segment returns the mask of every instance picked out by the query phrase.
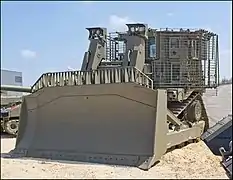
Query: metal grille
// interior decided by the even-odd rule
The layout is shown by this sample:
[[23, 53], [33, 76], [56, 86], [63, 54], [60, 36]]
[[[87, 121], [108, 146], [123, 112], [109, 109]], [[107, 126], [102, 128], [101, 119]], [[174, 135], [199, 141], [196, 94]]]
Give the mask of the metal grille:
[[205, 84], [211, 86], [209, 87], [214, 87], [219, 85], [219, 61], [218, 44], [218, 37], [216, 34], [215, 36], [211, 36], [207, 42], [207, 46], [206, 50], [207, 50], [206, 60], [204, 62], [205, 82]]
[[[151, 61], [152, 69], [152, 78], [154, 82], [154, 87], [215, 87], [219, 85], [218, 78], [218, 74], [219, 70], [218, 65], [218, 43], [217, 36], [214, 34], [204, 30], [196, 30], [182, 29], [178, 30], [168, 29], [163, 29], [157, 32], [157, 36], [156, 41], [158, 41], [156, 48], [156, 58]], [[149, 56], [147, 59], [151, 59]]]

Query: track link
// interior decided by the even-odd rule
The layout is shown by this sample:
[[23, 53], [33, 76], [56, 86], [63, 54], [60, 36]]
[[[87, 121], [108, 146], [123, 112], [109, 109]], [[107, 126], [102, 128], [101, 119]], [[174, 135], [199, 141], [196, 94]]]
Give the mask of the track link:
[[173, 113], [177, 118], [182, 119], [182, 114], [187, 108], [197, 97], [198, 95], [199, 97], [199, 92], [194, 92], [192, 93], [191, 93], [189, 97], [185, 100], [182, 102], [170, 102], [168, 103], [168, 107]]

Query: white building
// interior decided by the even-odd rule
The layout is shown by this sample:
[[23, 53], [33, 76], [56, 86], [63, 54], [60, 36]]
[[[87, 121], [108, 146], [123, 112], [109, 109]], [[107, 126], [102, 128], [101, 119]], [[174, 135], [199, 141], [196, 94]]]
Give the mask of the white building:
[[[8, 85], [19, 86], [23, 86], [23, 83], [22, 72], [21, 72], [6, 70], [1, 69], [1, 85]], [[9, 92], [4, 91], [6, 92], [2, 92], [6, 95], [15, 96], [22, 96], [22, 92], [13, 92], [7, 91]]]

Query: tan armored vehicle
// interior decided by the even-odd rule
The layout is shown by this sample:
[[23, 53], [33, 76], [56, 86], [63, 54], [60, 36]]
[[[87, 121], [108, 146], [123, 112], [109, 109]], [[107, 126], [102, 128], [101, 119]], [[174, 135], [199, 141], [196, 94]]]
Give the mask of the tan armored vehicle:
[[0, 116], [1, 120], [1, 132], [4, 132], [11, 135], [16, 136], [18, 131], [19, 123], [19, 118], [21, 109], [22, 97], [20, 96], [14, 96], [8, 95], [3, 91], [12, 91], [25, 92], [29, 92], [32, 90], [28, 87], [24, 87], [5, 85], [1, 85], [1, 112]]
[[16, 146], [12, 153], [24, 156], [93, 162], [133, 166], [146, 170], [152, 167], [168, 149], [199, 137], [209, 126], [208, 119], [202, 99], [202, 95], [206, 88], [215, 88], [219, 85], [218, 66], [218, 36], [205, 30], [177, 29], [150, 29], [144, 24], [127, 24], [128, 32], [114, 33], [107, 34], [106, 28], [88, 28], [90, 44], [88, 50], [84, 56], [81, 71], [55, 72], [49, 72], [42, 75], [31, 88], [32, 94], [24, 97], [21, 110], [20, 123]]
[[22, 100], [22, 98], [20, 97], [5, 96], [1, 96], [1, 117], [0, 115], [1, 121], [1, 132], [6, 132], [6, 133], [11, 135], [16, 136], [16, 135], [18, 131], [19, 121], [20, 111]]

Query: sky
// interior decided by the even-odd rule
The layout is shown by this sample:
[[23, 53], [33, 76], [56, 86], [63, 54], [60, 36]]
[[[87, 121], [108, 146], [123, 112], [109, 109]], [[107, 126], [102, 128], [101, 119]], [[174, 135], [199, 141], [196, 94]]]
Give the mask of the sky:
[[232, 2], [95, 2], [91, 1], [69, 2], [62, 1], [52, 2], [24, 2], [1, 2], [1, 68], [4, 69], [20, 71], [23, 73], [23, 84], [26, 86], [32, 85], [40, 76], [43, 73], [51, 71], [65, 71], [71, 69], [80, 69], [84, 54], [88, 47], [88, 32], [85, 28], [98, 26], [107, 27], [109, 31], [124, 30], [126, 23], [134, 22], [147, 23], [152, 28], [164, 28], [168, 27], [173, 28], [204, 28], [213, 31], [219, 35], [220, 49], [220, 72], [221, 78], [225, 77], [228, 78], [232, 76], [232, 17]]

